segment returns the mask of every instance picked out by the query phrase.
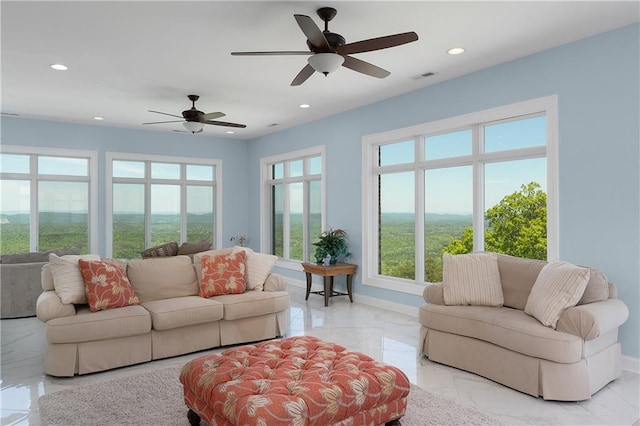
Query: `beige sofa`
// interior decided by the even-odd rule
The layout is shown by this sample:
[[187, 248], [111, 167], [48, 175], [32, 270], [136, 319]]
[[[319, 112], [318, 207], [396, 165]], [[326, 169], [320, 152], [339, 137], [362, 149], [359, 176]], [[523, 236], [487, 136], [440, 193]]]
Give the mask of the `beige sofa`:
[[621, 374], [621, 355], [617, 329], [628, 319], [628, 310], [625, 304], [616, 298], [616, 288], [598, 271], [592, 270], [586, 289], [577, 305], [562, 311], [555, 330], [544, 325], [524, 311], [531, 290], [546, 262], [498, 255], [498, 267], [505, 302], [502, 307], [479, 306], [449, 306], [444, 303], [444, 288], [442, 283], [430, 285], [423, 291], [426, 303], [419, 307], [419, 320], [421, 324], [419, 348], [430, 360], [472, 372], [530, 395], [550, 400], [576, 401], [585, 400]]
[[44, 373], [55, 376], [70, 376], [95, 372], [222, 346], [268, 339], [284, 335], [287, 329], [290, 300], [284, 278], [270, 273], [261, 287], [241, 293], [204, 298], [198, 296], [199, 288], [197, 272], [199, 259], [197, 254], [193, 260], [187, 256], [162, 257], [130, 261], [126, 268], [127, 276], [139, 299], [141, 304], [100, 311], [92, 312], [87, 305], [63, 304], [56, 291], [49, 263], [42, 268], [42, 287], [44, 291], [38, 298], [36, 309], [37, 317], [46, 324], [47, 344], [44, 363]]

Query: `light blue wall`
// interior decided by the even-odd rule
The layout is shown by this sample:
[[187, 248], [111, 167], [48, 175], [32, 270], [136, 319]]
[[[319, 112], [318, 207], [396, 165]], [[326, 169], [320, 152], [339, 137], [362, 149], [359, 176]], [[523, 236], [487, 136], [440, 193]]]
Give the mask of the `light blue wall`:
[[160, 155], [179, 157], [213, 158], [222, 160], [223, 182], [222, 221], [223, 245], [228, 245], [230, 237], [240, 232], [246, 232], [248, 217], [248, 199], [245, 194], [248, 182], [244, 165], [247, 157], [248, 142], [197, 135], [136, 130], [84, 125], [6, 117], [2, 117], [0, 124], [1, 144], [6, 145], [21, 145], [52, 148], [98, 151], [98, 186], [99, 190], [98, 209], [98, 252], [102, 255], [106, 254], [105, 221], [105, 212], [106, 194], [102, 190], [106, 185], [105, 168], [107, 152], [118, 152]]
[[[251, 142], [249, 147], [250, 207], [249, 223], [251, 235], [259, 235], [259, 158], [318, 145], [326, 144], [327, 225], [347, 229], [351, 236], [351, 248], [355, 256], [351, 261], [361, 264], [361, 170], [362, 136], [555, 94], [558, 98], [559, 122], [559, 205], [560, 257], [565, 260], [602, 269], [618, 287], [620, 298], [625, 301], [631, 312], [630, 319], [621, 329], [622, 353], [636, 358], [640, 357], [640, 269], [640, 142], [640, 82], [639, 28], [637, 24], [550, 50], [308, 124], [259, 138]], [[363, 285], [357, 274], [354, 284], [354, 293], [418, 307], [423, 298]], [[285, 275], [304, 280], [303, 273], [279, 270]]]
[[[624, 28], [484, 70], [430, 87], [304, 125], [248, 141], [90, 126], [1, 117], [1, 143], [98, 151], [101, 166], [108, 151], [223, 159], [223, 243], [240, 231], [248, 234], [253, 249], [259, 248], [259, 158], [319, 145], [326, 145], [327, 225], [349, 229], [354, 263], [361, 264], [361, 141], [363, 135], [395, 129], [554, 94], [559, 98], [560, 257], [565, 260], [601, 268], [618, 287], [620, 297], [629, 306], [631, 317], [621, 330], [623, 354], [640, 358], [640, 141], [640, 25], [632, 25]], [[355, 293], [417, 307], [423, 298], [362, 285], [358, 274], [353, 285]], [[105, 194], [100, 193], [100, 252], [104, 254], [104, 216]], [[283, 274], [302, 280], [304, 274], [281, 270]], [[104, 170], [100, 174], [100, 188], [104, 188]]]

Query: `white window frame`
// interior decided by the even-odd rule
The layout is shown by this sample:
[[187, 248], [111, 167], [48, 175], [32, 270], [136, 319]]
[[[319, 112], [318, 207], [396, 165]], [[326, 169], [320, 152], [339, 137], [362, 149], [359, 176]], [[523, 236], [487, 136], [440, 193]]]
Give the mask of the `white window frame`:
[[[363, 188], [362, 196], [363, 214], [362, 237], [362, 256], [363, 284], [416, 295], [421, 295], [426, 285], [424, 281], [424, 245], [421, 238], [416, 238], [415, 249], [416, 263], [415, 280], [384, 276], [377, 273], [378, 238], [377, 217], [377, 174], [382, 170], [388, 172], [415, 171], [415, 218], [424, 217], [424, 172], [427, 162], [430, 168], [438, 168], [465, 163], [473, 166], [474, 180], [474, 213], [473, 217], [474, 239], [474, 250], [483, 250], [484, 214], [477, 214], [484, 211], [484, 186], [483, 165], [487, 163], [542, 157], [546, 157], [547, 171], [547, 259], [559, 258], [558, 199], [558, 132], [557, 95], [540, 98], [432, 122], [365, 136], [363, 138], [362, 176]], [[479, 154], [478, 148], [482, 142], [480, 132], [474, 131], [473, 153], [469, 156], [427, 161], [421, 161], [424, 136], [471, 128], [535, 114], [545, 115], [547, 123], [546, 145], [542, 146]], [[377, 167], [377, 147], [382, 144], [405, 141], [411, 139], [415, 141], [415, 162]], [[415, 220], [415, 235], [424, 235], [424, 220]]]
[[[89, 193], [88, 200], [89, 204], [88, 223], [88, 240], [87, 245], [89, 253], [97, 253], [98, 217], [98, 182], [97, 175], [98, 153], [94, 151], [21, 146], [9, 145], [0, 145], [0, 152], [6, 154], [31, 155], [31, 165], [29, 174], [15, 173], [2, 173], [2, 178], [9, 180], [29, 180], [31, 189], [30, 194], [30, 251], [39, 251], [38, 233], [38, 181], [77, 182], [88, 182]], [[87, 176], [42, 175], [37, 172], [37, 160], [38, 156], [69, 158], [80, 158], [88, 160], [89, 171]]]
[[[209, 186], [215, 188], [214, 234], [215, 236], [214, 247], [218, 248], [223, 246], [222, 235], [223, 212], [222, 203], [222, 160], [209, 158], [196, 158], [112, 152], [106, 152], [106, 218], [105, 223], [106, 249], [107, 257], [111, 257], [113, 252], [113, 161], [128, 161], [145, 162], [145, 178], [114, 178], [119, 183], [129, 183], [144, 184], [146, 197], [145, 204], [145, 215], [149, 214], [150, 204], [150, 192], [151, 184], [158, 184], [179, 185], [181, 189], [181, 216], [186, 210], [186, 187], [193, 184], [192, 181], [187, 181], [185, 171], [184, 164], [214, 166], [215, 173], [213, 181], [202, 186]], [[151, 179], [150, 163], [163, 163], [180, 164], [182, 172], [179, 180], [173, 179]], [[145, 240], [150, 241], [150, 225], [145, 227]], [[182, 220], [180, 232], [182, 236], [186, 235], [186, 223]]]
[[[321, 228], [326, 230], [326, 163], [325, 146], [321, 145], [306, 149], [260, 158], [261, 181], [260, 202], [261, 209], [260, 220], [260, 252], [271, 253], [271, 203], [270, 188], [274, 182], [285, 184], [300, 182], [305, 184], [303, 191], [304, 205], [308, 205], [308, 193], [306, 184], [312, 181], [321, 180]], [[303, 176], [289, 177], [286, 169], [287, 161], [304, 160]], [[275, 265], [290, 270], [302, 271], [302, 262], [283, 258], [279, 258]], [[309, 173], [309, 158], [321, 156], [322, 171], [319, 177]], [[271, 179], [270, 168], [273, 164], [284, 162], [285, 167], [283, 179]], [[307, 243], [303, 240], [303, 257], [310, 259], [314, 254], [307, 252]], [[287, 214], [289, 206], [287, 192], [285, 190], [283, 214]], [[283, 239], [288, 242], [288, 228], [285, 224]], [[308, 223], [306, 215], [303, 220]], [[288, 248], [285, 244], [285, 253]]]

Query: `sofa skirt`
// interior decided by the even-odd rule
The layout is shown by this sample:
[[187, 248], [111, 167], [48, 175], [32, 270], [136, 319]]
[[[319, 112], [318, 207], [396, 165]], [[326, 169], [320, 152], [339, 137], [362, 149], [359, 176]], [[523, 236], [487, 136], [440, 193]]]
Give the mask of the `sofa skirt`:
[[620, 344], [616, 343], [608, 346], [575, 363], [559, 363], [532, 357], [480, 340], [421, 327], [420, 332], [421, 353], [427, 355], [430, 360], [474, 373], [514, 389], [535, 397], [542, 396], [545, 400], [578, 401], [590, 399], [592, 395], [608, 383], [621, 376], [621, 365]]

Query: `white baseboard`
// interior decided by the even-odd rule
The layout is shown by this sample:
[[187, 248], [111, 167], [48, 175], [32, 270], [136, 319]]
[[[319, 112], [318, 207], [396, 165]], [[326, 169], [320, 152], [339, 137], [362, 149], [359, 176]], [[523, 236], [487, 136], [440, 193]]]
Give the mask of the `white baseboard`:
[[[358, 294], [354, 294], [354, 303], [359, 303], [378, 308], [383, 309], [402, 314], [408, 315], [418, 318], [418, 308], [416, 307], [392, 302], [381, 299]], [[623, 355], [622, 358], [622, 369], [633, 373], [640, 374], [640, 359]], [[288, 283], [296, 287], [306, 289], [306, 281], [298, 280], [287, 277], [286, 279]], [[313, 283], [312, 286], [312, 291], [318, 291], [323, 290], [322, 285]]]

